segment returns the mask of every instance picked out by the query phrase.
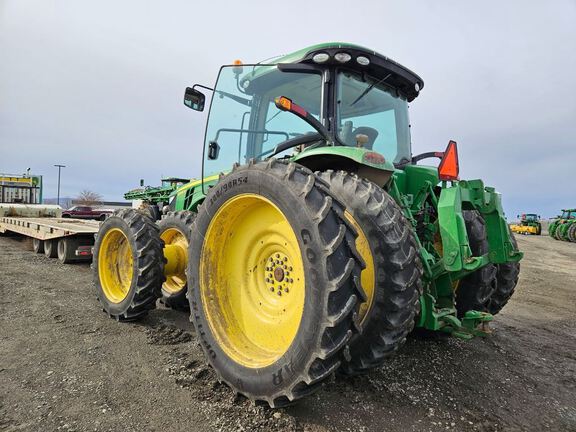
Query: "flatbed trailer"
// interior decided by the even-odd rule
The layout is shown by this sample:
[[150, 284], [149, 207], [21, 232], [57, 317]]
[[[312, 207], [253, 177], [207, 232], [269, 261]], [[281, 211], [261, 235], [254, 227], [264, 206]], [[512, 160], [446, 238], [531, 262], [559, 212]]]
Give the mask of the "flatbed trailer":
[[0, 221], [0, 233], [12, 232], [32, 238], [33, 250], [37, 253], [43, 253], [48, 257], [57, 258], [63, 263], [68, 263], [82, 261], [90, 261], [92, 257], [92, 249], [94, 242], [94, 234], [99, 230], [100, 221], [53, 217], [19, 217], [1, 216]]

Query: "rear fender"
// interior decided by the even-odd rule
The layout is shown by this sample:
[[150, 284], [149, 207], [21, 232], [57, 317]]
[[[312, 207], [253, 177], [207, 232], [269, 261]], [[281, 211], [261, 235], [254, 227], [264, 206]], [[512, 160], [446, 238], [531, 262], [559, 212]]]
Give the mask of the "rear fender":
[[314, 171], [324, 171], [328, 169], [337, 170], [343, 170], [355, 173], [359, 176], [365, 178], [382, 187], [389, 182], [395, 170], [393, 163], [385, 159], [382, 155], [371, 150], [359, 147], [337, 146], [325, 146], [305, 150], [292, 158], [292, 160]]

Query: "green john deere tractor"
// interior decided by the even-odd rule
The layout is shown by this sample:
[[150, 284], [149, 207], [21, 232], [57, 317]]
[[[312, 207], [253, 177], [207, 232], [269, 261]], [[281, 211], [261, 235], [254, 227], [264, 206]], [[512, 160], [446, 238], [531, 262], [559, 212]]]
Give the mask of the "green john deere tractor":
[[549, 235], [553, 238], [557, 240], [561, 240], [565, 241], [576, 242], [576, 209], [562, 209], [562, 214], [557, 217], [550, 225], [548, 229]]
[[142, 180], [139, 188], [133, 189], [125, 193], [123, 197], [127, 200], [136, 201], [141, 201], [140, 208], [148, 211], [153, 219], [160, 219], [161, 215], [161, 211], [165, 204], [169, 203], [175, 191], [180, 187], [190, 182], [190, 179], [185, 179], [173, 177], [170, 177], [161, 179], [161, 186], [144, 186], [144, 181]]
[[[504, 307], [517, 285], [521, 255], [504, 217], [499, 193], [479, 180], [459, 180], [457, 146], [452, 140], [445, 151], [412, 155], [408, 106], [424, 87], [422, 79], [406, 68], [374, 51], [350, 44], [331, 43], [313, 46], [263, 64], [222, 66], [214, 88], [197, 85], [186, 89], [184, 104], [200, 112], [206, 104], [202, 88], [212, 95], [205, 137], [202, 178], [175, 190], [163, 222], [181, 220], [164, 239], [155, 221], [136, 210], [123, 210], [103, 222], [95, 244], [93, 269], [98, 297], [108, 315], [119, 320], [135, 320], [153, 308], [163, 292], [181, 300], [186, 292], [196, 333], [207, 358], [222, 381], [249, 398], [280, 407], [311, 393], [337, 370], [354, 375], [378, 366], [397, 350], [414, 327], [444, 332], [466, 339], [487, 334], [487, 323]], [[439, 167], [420, 164], [427, 158], [440, 158]]]
[[517, 218], [519, 218], [519, 223], [511, 224], [510, 228], [513, 233], [517, 233], [527, 235], [541, 235], [542, 227], [539, 214], [532, 214], [528, 213], [528, 214], [517, 215]]

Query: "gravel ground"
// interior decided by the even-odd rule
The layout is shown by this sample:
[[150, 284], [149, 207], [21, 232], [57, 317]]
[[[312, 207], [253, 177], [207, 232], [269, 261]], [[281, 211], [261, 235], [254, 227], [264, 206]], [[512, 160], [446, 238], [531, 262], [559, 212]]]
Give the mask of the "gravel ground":
[[0, 430], [13, 431], [273, 431], [576, 431], [576, 245], [541, 237], [519, 237], [520, 248], [526, 252], [517, 293], [495, 321], [493, 336], [467, 342], [445, 337], [412, 336], [398, 355], [383, 367], [365, 376], [351, 378], [337, 377], [318, 393], [289, 408], [276, 410], [254, 405], [216, 381], [214, 372], [207, 366], [185, 313], [159, 308], [138, 324], [121, 324], [109, 319], [99, 308], [93, 292], [90, 269], [87, 264], [66, 265], [31, 252], [29, 242], [17, 237], [0, 237]]

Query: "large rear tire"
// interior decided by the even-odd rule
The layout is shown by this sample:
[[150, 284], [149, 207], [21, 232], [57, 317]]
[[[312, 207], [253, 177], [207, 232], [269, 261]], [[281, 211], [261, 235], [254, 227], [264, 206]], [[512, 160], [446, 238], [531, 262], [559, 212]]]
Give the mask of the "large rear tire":
[[189, 255], [188, 276], [191, 317], [206, 357], [220, 378], [236, 391], [253, 400], [265, 401], [272, 407], [284, 406], [315, 391], [339, 367], [355, 328], [360, 286], [361, 259], [355, 250], [355, 232], [344, 216], [344, 208], [333, 198], [326, 185], [309, 170], [299, 165], [273, 160], [237, 167], [210, 190], [199, 209], [192, 233]]
[[557, 224], [556, 228], [555, 228], [553, 237], [557, 240], [562, 240], [562, 229], [564, 224], [560, 223], [558, 224]]
[[[489, 301], [487, 311], [494, 315], [498, 314], [507, 303], [512, 296], [518, 283], [520, 270], [520, 263], [518, 262], [497, 265], [496, 282], [496, 288], [492, 294]], [[517, 242], [513, 233], [510, 233], [512, 243], [517, 250], [518, 248]]]
[[[464, 277], [458, 284], [456, 294], [456, 306], [459, 317], [463, 317], [466, 312], [470, 310], [482, 311], [483, 312], [487, 311], [491, 296], [495, 292], [497, 283], [497, 267], [493, 264], [489, 264]], [[463, 216], [465, 221], [468, 238], [471, 250], [474, 256], [481, 256], [489, 252], [489, 245], [488, 243], [485, 222], [480, 213], [475, 210], [463, 210]]]
[[569, 223], [566, 223], [561, 225], [557, 231], [559, 234], [558, 236], [560, 240], [565, 241], [570, 241], [568, 236], [569, 228], [573, 225]]
[[555, 231], [558, 225], [556, 221], [554, 221], [549, 225], [548, 230], [548, 235], [554, 239]]
[[160, 288], [163, 281], [163, 273], [164, 259], [162, 252], [162, 245], [158, 232], [158, 228], [149, 217], [133, 209], [126, 209], [117, 212], [102, 223], [96, 237], [92, 268], [97, 297], [106, 312], [109, 316], [118, 320], [134, 320], [139, 318], [155, 307], [156, 300], [160, 295]]
[[196, 214], [189, 211], [179, 211], [177, 212], [170, 212], [157, 223], [161, 240], [164, 242], [164, 255], [170, 254], [171, 258], [167, 260], [170, 265], [164, 269], [166, 279], [162, 286], [162, 297], [161, 301], [167, 306], [175, 309], [184, 310], [188, 310], [189, 304], [186, 294], [187, 290], [186, 271], [188, 260], [188, 249], [190, 242], [191, 230]]
[[361, 275], [361, 285], [368, 299], [360, 306], [359, 317], [363, 333], [354, 336], [350, 345], [351, 360], [342, 364], [342, 371], [348, 374], [357, 374], [378, 366], [398, 350], [414, 327], [415, 317], [419, 311], [419, 299], [422, 289], [422, 266], [410, 225], [393, 199], [379, 187], [369, 181], [347, 172], [330, 170], [319, 174], [321, 178], [329, 183], [331, 192], [346, 205], [346, 214], [358, 232], [356, 247], [367, 265]]
[[576, 222], [573, 222], [568, 229], [567, 233], [567, 237], [569, 241], [574, 242], [576, 242]]

